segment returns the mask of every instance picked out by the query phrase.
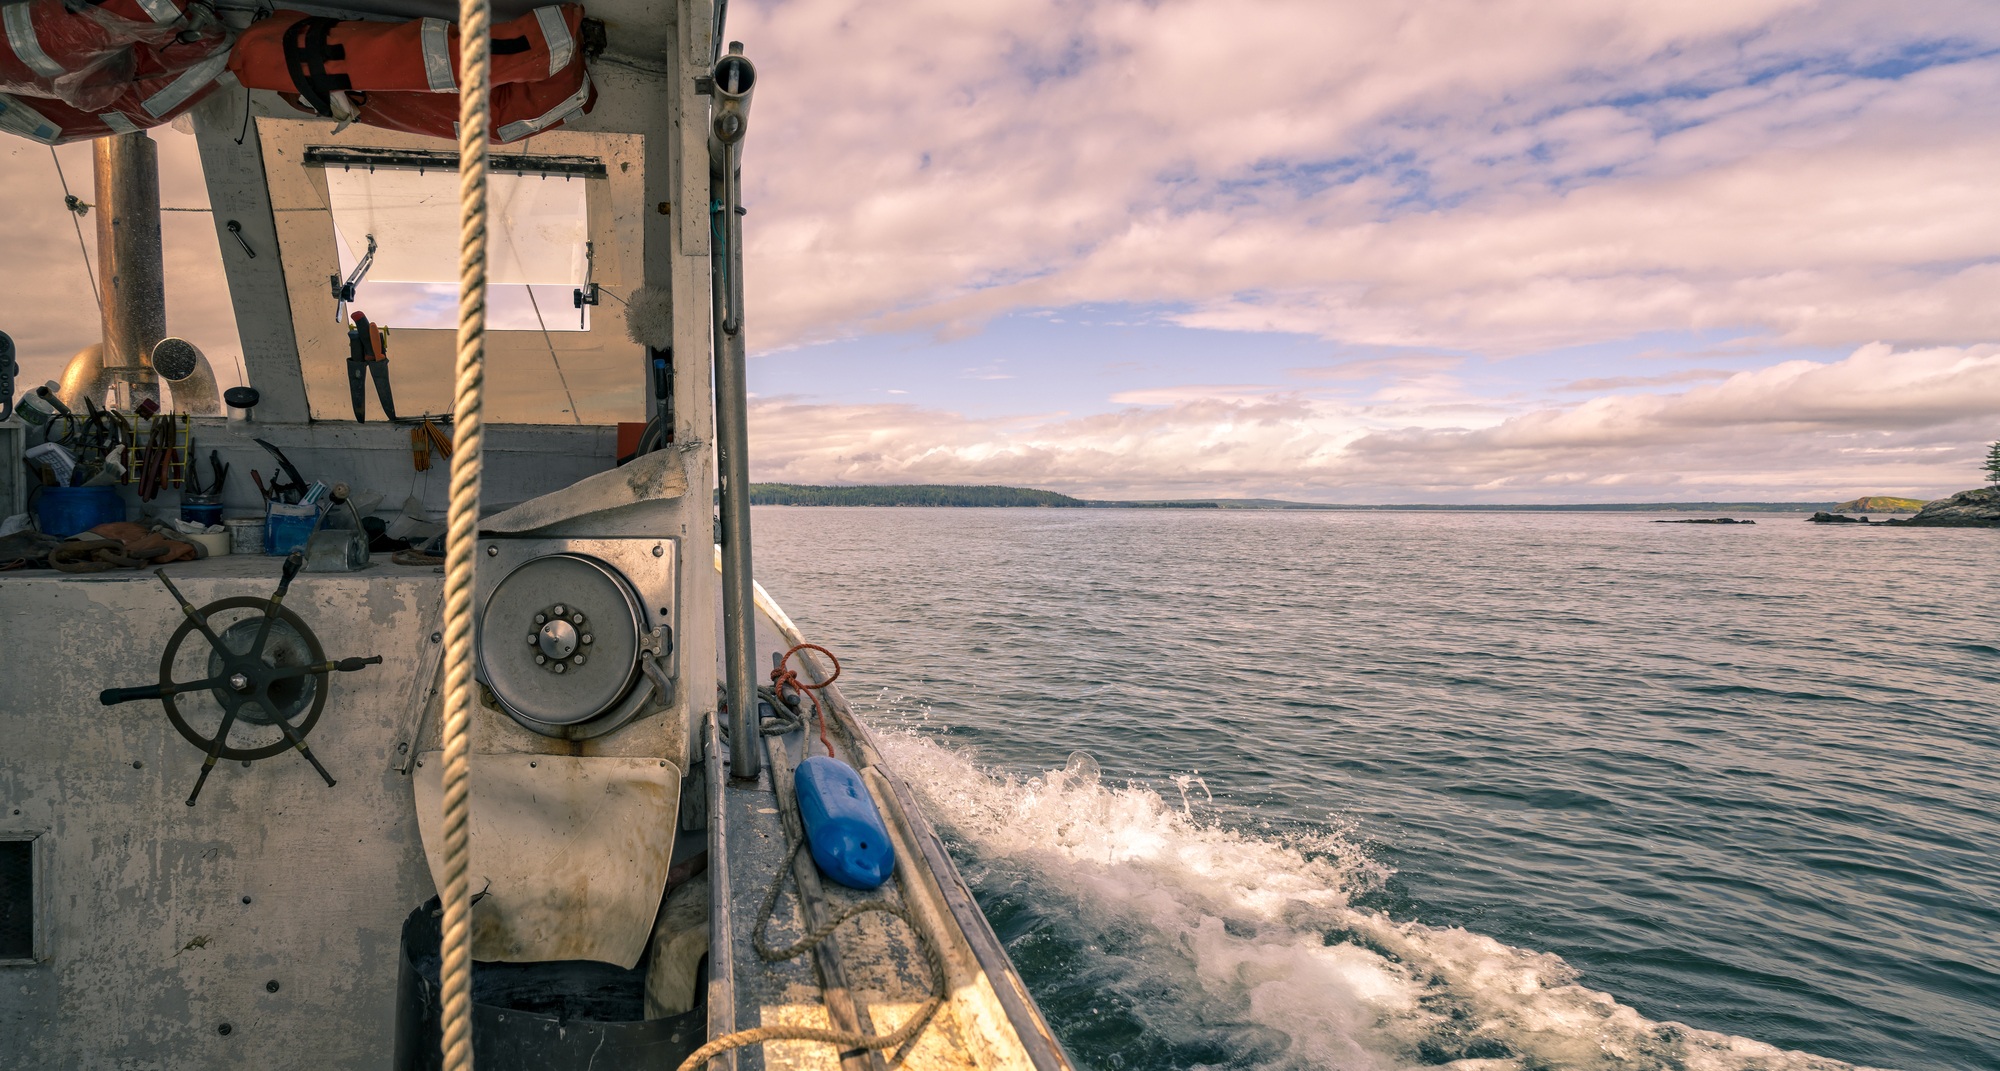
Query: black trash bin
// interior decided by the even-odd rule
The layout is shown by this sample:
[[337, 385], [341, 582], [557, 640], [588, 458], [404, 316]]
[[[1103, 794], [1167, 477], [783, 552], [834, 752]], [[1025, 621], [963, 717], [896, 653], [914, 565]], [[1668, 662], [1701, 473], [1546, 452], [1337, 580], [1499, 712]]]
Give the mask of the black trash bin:
[[[629, 970], [609, 964], [582, 960], [524, 964], [475, 961], [473, 973], [473, 1064], [481, 1071], [583, 1071], [588, 1067], [672, 1071], [707, 1039], [705, 1006], [666, 1019], [644, 1019], [644, 965]], [[437, 1071], [441, 1070], [440, 905], [435, 897], [408, 915], [402, 930], [394, 1067], [399, 1071]]]

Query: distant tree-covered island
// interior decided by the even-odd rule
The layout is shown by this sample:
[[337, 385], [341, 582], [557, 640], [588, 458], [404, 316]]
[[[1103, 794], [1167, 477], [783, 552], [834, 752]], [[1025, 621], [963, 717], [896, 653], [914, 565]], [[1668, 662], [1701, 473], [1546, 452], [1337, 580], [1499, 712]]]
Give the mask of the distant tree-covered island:
[[935, 485], [904, 485], [822, 486], [776, 483], [751, 483], [750, 496], [752, 505], [821, 506], [1022, 507], [1047, 507], [1070, 508], [1087, 506], [1084, 501], [1054, 492], [1005, 486]]
[[1697, 502], [1578, 504], [1353, 504], [1311, 503], [1272, 499], [1086, 500], [1046, 490], [1006, 486], [948, 485], [869, 485], [831, 486], [778, 483], [751, 483], [750, 496], [753, 505], [806, 506], [1100, 508], [1262, 510], [1541, 512], [1781, 512], [1826, 510], [1834, 504], [1823, 502]]

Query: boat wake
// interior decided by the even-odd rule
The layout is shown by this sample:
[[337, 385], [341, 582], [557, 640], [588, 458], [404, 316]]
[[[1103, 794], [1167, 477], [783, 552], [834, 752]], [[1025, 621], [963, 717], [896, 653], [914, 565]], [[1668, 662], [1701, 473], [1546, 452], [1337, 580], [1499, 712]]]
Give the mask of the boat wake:
[[1176, 780], [1168, 795], [1140, 785], [1106, 785], [1088, 755], [1075, 755], [1067, 767], [1024, 780], [992, 773], [920, 734], [888, 731], [882, 741], [894, 766], [923, 796], [1056, 1028], [1081, 1063], [1103, 1067], [1339, 1068], [1357, 1071], [1424, 1066], [1466, 1071], [1527, 1071], [1546, 1068], [1697, 1071], [1829, 1071], [1850, 1065], [1676, 1023], [1650, 1021], [1605, 993], [1586, 988], [1558, 956], [1516, 948], [1467, 930], [1401, 922], [1351, 903], [1389, 875], [1337, 832], [1281, 839], [1233, 830], [1200, 818], [1203, 787], [1193, 779]]

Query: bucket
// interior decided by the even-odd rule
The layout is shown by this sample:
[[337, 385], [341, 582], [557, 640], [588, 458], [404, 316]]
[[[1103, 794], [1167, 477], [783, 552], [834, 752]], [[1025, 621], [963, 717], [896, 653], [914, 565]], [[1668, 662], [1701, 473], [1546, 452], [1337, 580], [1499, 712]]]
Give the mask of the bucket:
[[230, 553], [242, 555], [264, 554], [264, 537], [265, 521], [262, 516], [225, 518], [222, 522], [230, 537]]
[[182, 493], [180, 513], [182, 520], [206, 526], [221, 524], [222, 505], [221, 495], [217, 493], [198, 494]]
[[60, 537], [68, 537], [102, 524], [123, 521], [126, 516], [125, 506], [116, 486], [101, 485], [77, 487], [46, 486], [41, 489], [37, 510], [39, 525], [44, 534]]
[[[673, 1069], [707, 1040], [707, 1004], [666, 1018], [644, 1019], [645, 964], [629, 971], [607, 963], [575, 960], [533, 963], [475, 962], [472, 966], [472, 1041], [474, 1065], [482, 1071], [586, 1071], [594, 1067]], [[434, 1071], [441, 1068], [440, 905], [435, 897], [410, 914], [403, 925], [397, 992], [395, 1051], [391, 1066], [396, 1071]], [[697, 993], [706, 993], [705, 979], [698, 984]]]

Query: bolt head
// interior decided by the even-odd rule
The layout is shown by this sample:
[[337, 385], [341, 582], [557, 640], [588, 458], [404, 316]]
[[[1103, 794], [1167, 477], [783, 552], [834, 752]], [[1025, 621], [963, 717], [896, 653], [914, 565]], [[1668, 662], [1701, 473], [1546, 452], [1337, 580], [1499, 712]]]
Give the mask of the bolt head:
[[537, 653], [535, 656], [535, 661], [538, 665], [547, 663], [547, 658], [544, 654]]
[[490, 545], [486, 548], [486, 552], [489, 557], [497, 556], [498, 552], [497, 546]]
[[566, 611], [565, 607], [561, 604], [557, 604], [551, 609], [551, 614], [556, 617], [560, 617], [565, 615]]
[[567, 667], [565, 663], [558, 662], [554, 667], [554, 671], [559, 674], [564, 673]]
[[664, 549], [663, 545], [657, 544], [652, 548], [652, 555], [657, 558], [664, 556]]
[[580, 666], [585, 663], [585, 657], [583, 654], [579, 653], [572, 658], [573, 663]]
[[235, 673], [229, 677], [228, 682], [231, 688], [238, 692], [245, 692], [249, 690], [250, 686], [250, 682], [246, 675], [239, 673]]
[[534, 620], [536, 625], [540, 625], [546, 623], [547, 619], [547, 616], [543, 614], [537, 614]]
[[585, 645], [591, 645], [594, 641], [594, 635], [589, 633], [584, 633], [581, 637], [581, 643]]
[[538, 633], [529, 633], [527, 636], [527, 641], [529, 645], [534, 646], [539, 642]]
[[581, 625], [584, 621], [584, 615], [580, 613], [574, 613], [571, 617], [572, 624]]

